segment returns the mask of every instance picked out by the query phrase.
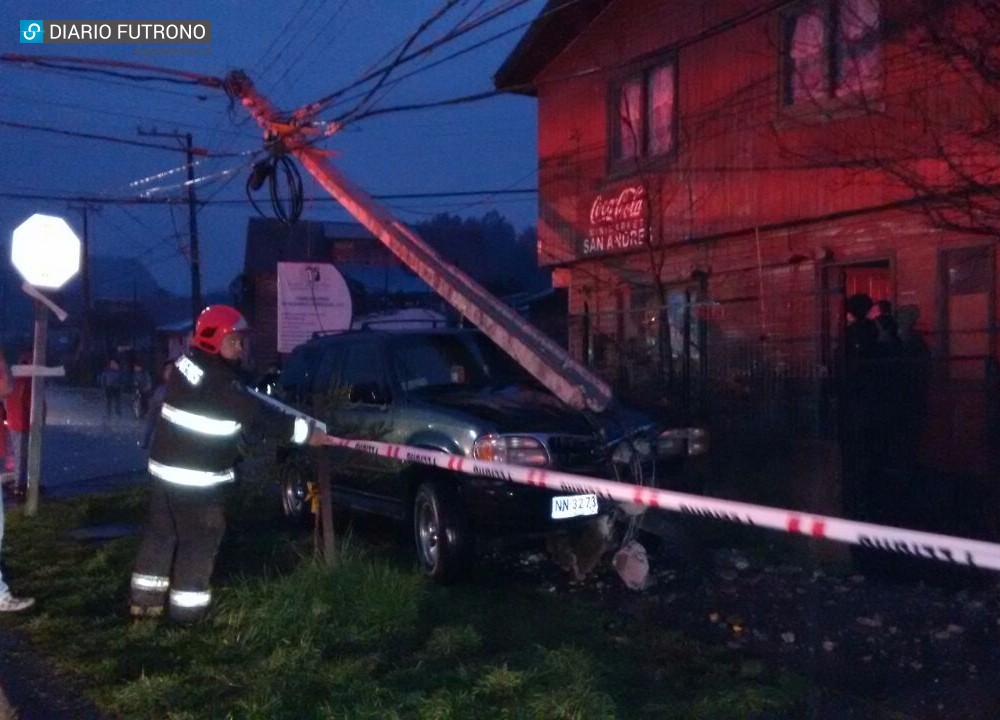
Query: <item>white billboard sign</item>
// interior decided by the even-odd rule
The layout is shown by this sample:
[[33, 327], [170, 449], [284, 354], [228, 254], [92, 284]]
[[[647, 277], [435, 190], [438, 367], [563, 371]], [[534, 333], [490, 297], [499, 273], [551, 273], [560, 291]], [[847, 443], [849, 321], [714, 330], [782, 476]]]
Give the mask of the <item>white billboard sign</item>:
[[291, 352], [296, 346], [310, 340], [314, 333], [343, 330], [351, 327], [352, 307], [350, 294], [344, 278], [331, 263], [318, 263], [279, 262], [277, 270], [277, 350], [281, 353]]

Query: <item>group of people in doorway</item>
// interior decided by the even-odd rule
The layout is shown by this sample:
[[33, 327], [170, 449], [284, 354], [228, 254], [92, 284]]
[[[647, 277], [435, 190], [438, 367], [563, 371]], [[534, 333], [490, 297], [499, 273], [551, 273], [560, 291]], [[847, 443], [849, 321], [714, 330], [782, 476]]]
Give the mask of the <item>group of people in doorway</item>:
[[902, 306], [894, 311], [890, 301], [874, 301], [867, 294], [855, 294], [845, 300], [847, 323], [844, 333], [839, 380], [839, 432], [843, 458], [843, 508], [846, 515], [854, 519], [892, 524], [904, 523], [913, 501], [908, 490], [914, 486], [920, 440], [926, 417], [927, 390], [930, 382], [931, 364], [929, 348], [915, 327], [920, 312], [915, 305]]

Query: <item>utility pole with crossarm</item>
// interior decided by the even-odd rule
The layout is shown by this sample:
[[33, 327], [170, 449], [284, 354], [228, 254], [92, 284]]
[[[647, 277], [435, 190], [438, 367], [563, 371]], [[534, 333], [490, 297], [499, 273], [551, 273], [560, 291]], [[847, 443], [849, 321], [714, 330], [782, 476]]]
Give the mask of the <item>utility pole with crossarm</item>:
[[91, 288], [89, 238], [89, 218], [90, 212], [100, 213], [101, 207], [85, 203], [79, 205], [69, 204], [67, 208], [80, 212], [83, 223], [81, 269], [83, 312], [81, 313], [80, 342], [77, 360], [79, 373], [83, 381], [87, 383], [93, 380], [90, 363], [90, 338]]
[[195, 191], [193, 158], [195, 154], [205, 155], [204, 149], [193, 147], [192, 133], [166, 132], [161, 132], [155, 129], [148, 131], [138, 128], [138, 134], [144, 136], [173, 138], [183, 142], [182, 148], [186, 153], [187, 175], [187, 195], [189, 214], [189, 229], [190, 235], [189, 254], [191, 281], [192, 323], [196, 322], [198, 315], [203, 308], [202, 303], [199, 244], [197, 226], [197, 211]]

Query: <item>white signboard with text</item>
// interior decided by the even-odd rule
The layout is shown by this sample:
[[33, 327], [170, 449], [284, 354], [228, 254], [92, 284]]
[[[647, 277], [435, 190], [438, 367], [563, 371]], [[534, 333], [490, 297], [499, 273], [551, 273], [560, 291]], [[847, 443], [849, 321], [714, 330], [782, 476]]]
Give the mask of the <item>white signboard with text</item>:
[[289, 353], [297, 346], [309, 340], [317, 332], [344, 330], [351, 326], [352, 306], [350, 294], [345, 280], [337, 269], [330, 263], [313, 263], [279, 262], [277, 269], [277, 350], [281, 353]]

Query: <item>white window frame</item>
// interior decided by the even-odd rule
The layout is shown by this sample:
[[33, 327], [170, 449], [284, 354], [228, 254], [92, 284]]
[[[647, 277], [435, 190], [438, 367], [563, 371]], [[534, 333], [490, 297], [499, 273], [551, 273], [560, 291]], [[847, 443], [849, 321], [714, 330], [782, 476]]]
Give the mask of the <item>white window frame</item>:
[[[669, 158], [676, 151], [677, 137], [678, 78], [676, 57], [658, 59], [615, 79], [610, 90], [608, 104], [609, 136], [608, 166], [611, 173], [620, 174], [635, 170], [637, 165], [653, 160]], [[654, 107], [654, 83], [665, 80], [670, 106], [665, 110]], [[666, 123], [655, 122], [662, 114], [668, 118]], [[658, 135], [657, 129], [665, 130]]]
[[[805, 107], [822, 109], [841, 102], [860, 99], [873, 99], [881, 96], [884, 82], [884, 3], [880, 0], [805, 0], [782, 14], [780, 22], [781, 42], [779, 103], [786, 110]], [[813, 23], [806, 22], [811, 16]]]

